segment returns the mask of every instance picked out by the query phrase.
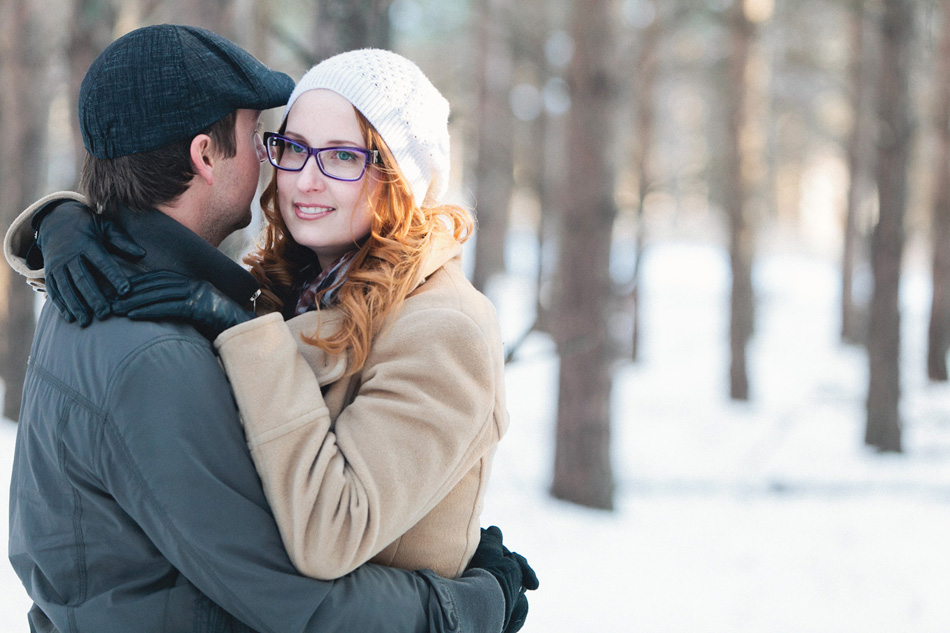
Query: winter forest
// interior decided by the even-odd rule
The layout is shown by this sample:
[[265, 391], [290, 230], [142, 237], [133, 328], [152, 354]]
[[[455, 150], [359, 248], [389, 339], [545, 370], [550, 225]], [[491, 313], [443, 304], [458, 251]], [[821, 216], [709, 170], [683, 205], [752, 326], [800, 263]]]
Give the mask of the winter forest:
[[[293, 78], [332, 53], [359, 47], [392, 48], [417, 62], [452, 104], [452, 200], [474, 210], [479, 227], [465, 254], [470, 278], [496, 303], [505, 334], [511, 431], [500, 446], [482, 523], [496, 523], [537, 568], [541, 584], [524, 631], [944, 631], [950, 629], [950, 557], [946, 542], [950, 497], [950, 0], [1, 0], [0, 10], [0, 229], [42, 194], [76, 187], [83, 153], [75, 116], [79, 82], [92, 59], [115, 37], [143, 25], [172, 21], [218, 31]], [[4, 513], [20, 397], [39, 296], [0, 265], [0, 378], [5, 386], [0, 439]], [[5, 560], [0, 567], [0, 633], [22, 633], [29, 602]], [[257, 234], [254, 226], [221, 247], [237, 258]], [[274, 129], [279, 111], [265, 114], [265, 129]]]

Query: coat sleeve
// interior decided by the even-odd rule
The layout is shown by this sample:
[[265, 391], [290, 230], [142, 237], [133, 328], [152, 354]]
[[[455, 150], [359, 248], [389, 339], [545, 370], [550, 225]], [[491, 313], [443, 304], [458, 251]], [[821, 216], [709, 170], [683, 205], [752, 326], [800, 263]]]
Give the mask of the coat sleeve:
[[67, 200], [74, 200], [85, 203], [85, 198], [77, 193], [65, 191], [47, 195], [31, 205], [15, 219], [5, 234], [3, 248], [5, 258], [14, 271], [26, 278], [28, 284], [41, 291], [45, 291], [45, 272], [43, 268], [36, 269], [30, 268], [26, 260], [30, 248], [34, 243], [35, 239], [32, 221], [34, 214], [51, 202]]
[[484, 335], [471, 318], [456, 309], [433, 308], [398, 319], [375, 340], [355, 399], [343, 409], [333, 426], [313, 371], [300, 355], [294, 336], [278, 315], [268, 315], [225, 332], [216, 342], [236, 395], [254, 459], [292, 561], [305, 575], [327, 579], [348, 573], [395, 541], [435, 507], [498, 440], [491, 416], [495, 400], [492, 354]]
[[[117, 500], [174, 566], [210, 599], [255, 630], [265, 632], [405, 631], [416, 632], [501, 629], [501, 592], [496, 582], [486, 572], [472, 573], [456, 582], [429, 575], [367, 565], [332, 583], [299, 576], [286, 555], [248, 451], [226, 379], [213, 353], [203, 341], [160, 338], [128, 357], [108, 393], [110, 416], [102, 425], [99, 453], [100, 475]], [[487, 614], [477, 614], [474, 608], [486, 608]]]

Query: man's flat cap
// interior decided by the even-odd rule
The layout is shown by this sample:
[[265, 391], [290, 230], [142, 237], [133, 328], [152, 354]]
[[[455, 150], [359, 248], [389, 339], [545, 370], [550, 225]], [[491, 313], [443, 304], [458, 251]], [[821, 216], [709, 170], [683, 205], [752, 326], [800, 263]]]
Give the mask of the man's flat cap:
[[286, 104], [295, 83], [287, 74], [272, 70], [234, 43], [210, 31], [194, 27], [164, 24], [140, 28], [121, 37], [108, 46], [90, 66], [80, 88], [78, 112], [81, 132], [86, 150], [97, 158], [113, 158], [147, 151], [194, 136], [237, 109], [264, 110]]

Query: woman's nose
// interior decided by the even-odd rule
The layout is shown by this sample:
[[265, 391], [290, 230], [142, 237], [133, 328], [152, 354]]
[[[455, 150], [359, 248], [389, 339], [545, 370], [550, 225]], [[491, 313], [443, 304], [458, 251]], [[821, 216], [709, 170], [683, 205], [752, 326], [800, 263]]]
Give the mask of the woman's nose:
[[311, 156], [310, 158], [299, 173], [298, 182], [298, 187], [305, 191], [316, 190], [321, 190], [325, 188], [327, 178], [320, 169], [315, 156]]

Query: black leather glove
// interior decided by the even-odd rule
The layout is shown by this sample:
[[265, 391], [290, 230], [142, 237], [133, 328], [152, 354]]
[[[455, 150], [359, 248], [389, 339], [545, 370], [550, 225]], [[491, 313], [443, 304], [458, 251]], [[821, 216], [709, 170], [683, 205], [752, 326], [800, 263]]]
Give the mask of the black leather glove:
[[481, 540], [469, 564], [469, 568], [482, 568], [492, 574], [500, 584], [505, 598], [506, 607], [503, 633], [515, 633], [521, 629], [527, 616], [528, 602], [525, 594], [526, 590], [536, 590], [539, 585], [537, 576], [524, 557], [507, 549], [503, 544], [502, 533], [497, 526], [481, 529]]
[[93, 315], [101, 320], [110, 314], [110, 303], [98, 280], [105, 280], [119, 297], [127, 294], [130, 287], [128, 276], [117, 264], [117, 256], [129, 260], [139, 260], [146, 252], [116, 224], [77, 201], [70, 200], [42, 209], [34, 220], [37, 247], [41, 253], [45, 272], [46, 292], [67, 322], [77, 321], [84, 326], [90, 323]]
[[182, 320], [192, 325], [207, 338], [213, 340], [224, 330], [254, 318], [255, 314], [244, 309], [207, 282], [169, 271], [154, 271], [131, 277], [131, 290], [128, 295], [113, 302], [112, 309], [114, 314], [137, 320]]

